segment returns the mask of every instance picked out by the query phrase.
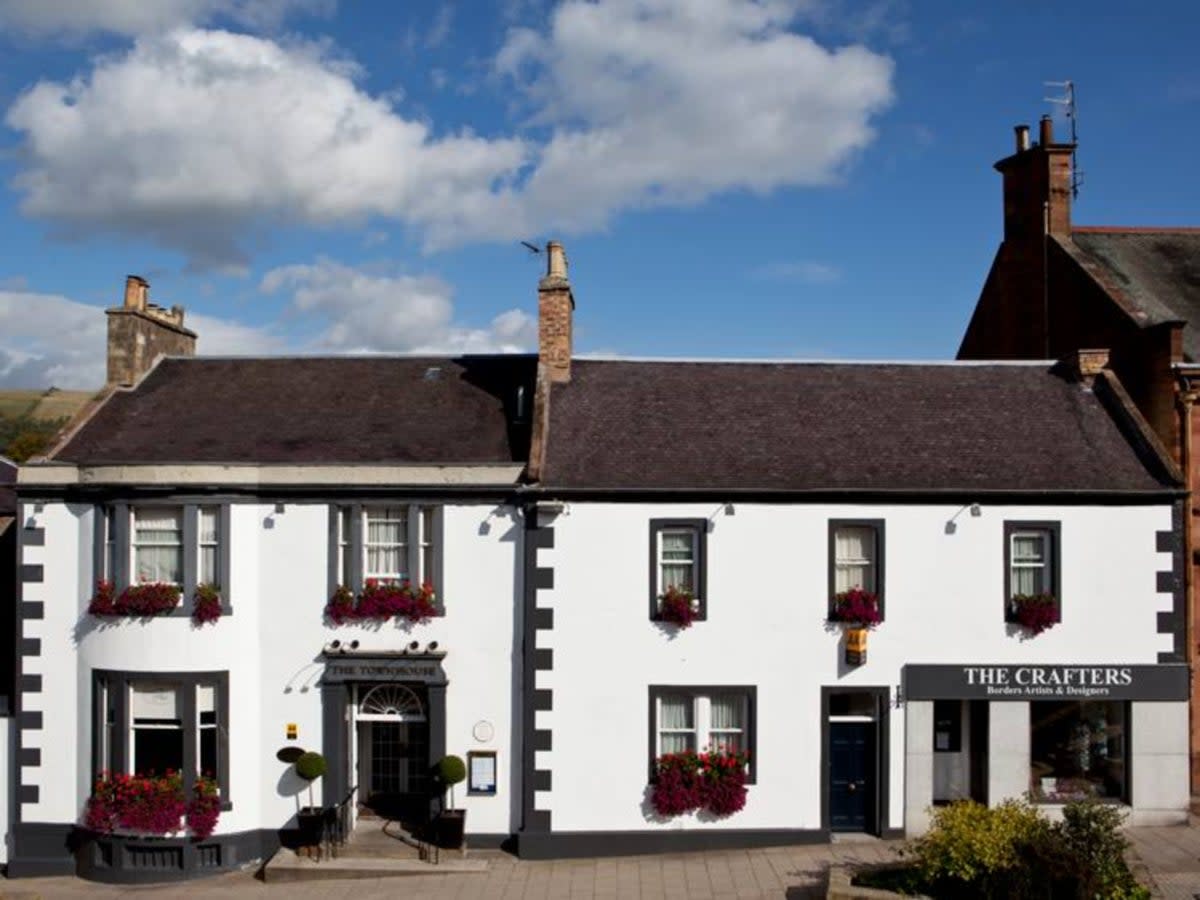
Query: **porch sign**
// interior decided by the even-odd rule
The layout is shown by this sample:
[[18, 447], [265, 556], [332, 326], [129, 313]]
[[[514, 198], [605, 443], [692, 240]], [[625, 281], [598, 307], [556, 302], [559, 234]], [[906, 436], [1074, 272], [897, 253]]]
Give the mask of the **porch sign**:
[[1063, 699], [1088, 700], [1187, 701], [1189, 692], [1188, 667], [1182, 664], [1136, 665], [1025, 664], [909, 665], [903, 668], [903, 695], [906, 700], [967, 699], [1011, 700], [1016, 701]]
[[391, 658], [383, 656], [357, 657], [346, 655], [326, 655], [323, 679], [324, 683], [374, 681], [409, 681], [430, 684], [444, 684], [448, 681], [441, 663], [442, 657], [427, 657]]

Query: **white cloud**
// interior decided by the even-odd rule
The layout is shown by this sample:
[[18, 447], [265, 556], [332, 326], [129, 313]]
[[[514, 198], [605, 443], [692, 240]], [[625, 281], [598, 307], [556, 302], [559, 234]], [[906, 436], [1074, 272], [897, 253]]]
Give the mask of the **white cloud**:
[[323, 257], [312, 264], [289, 265], [271, 270], [263, 278], [260, 287], [265, 294], [288, 293], [292, 316], [320, 323], [320, 332], [313, 344], [314, 349], [350, 353], [384, 351], [434, 353], [475, 352], [512, 352], [530, 349], [536, 340], [536, 322], [524, 310], [509, 310], [496, 317], [488, 328], [468, 328], [454, 321], [453, 288], [437, 277], [366, 272]]
[[21, 96], [8, 111], [7, 124], [26, 134], [27, 167], [14, 179], [26, 213], [52, 220], [67, 230], [120, 230], [184, 250], [199, 267], [245, 262], [238, 241], [253, 229], [281, 221], [319, 225], [360, 221], [371, 213], [453, 230], [453, 222], [470, 219], [496, 203], [495, 181], [509, 176], [524, 162], [526, 150], [521, 140], [485, 140], [467, 133], [435, 138], [425, 124], [396, 116], [387, 102], [370, 98], [355, 86], [353, 68], [312, 44], [284, 46], [266, 39], [220, 31], [180, 30], [164, 36], [139, 38], [129, 53], [100, 60], [88, 77], [65, 84], [43, 81]]
[[[105, 382], [107, 325], [103, 308], [78, 302], [60, 295], [21, 291], [0, 291], [0, 385], [13, 388], [44, 388], [52, 386], [79, 389], [100, 388]], [[209, 355], [234, 354], [262, 354], [283, 351], [283, 342], [269, 331], [218, 318], [188, 313], [186, 323], [198, 333], [198, 350]]]
[[765, 280], [798, 282], [810, 284], [829, 284], [840, 280], [842, 276], [841, 270], [829, 264], [811, 260], [792, 261], [768, 263], [752, 271], [752, 276]]
[[55, 36], [78, 37], [95, 32], [135, 35], [164, 30], [181, 25], [209, 22], [220, 17], [249, 28], [275, 28], [291, 13], [329, 14], [333, 9], [337, 0], [0, 0], [0, 29], [7, 29], [34, 36]]
[[873, 136], [871, 117], [891, 101], [892, 62], [858, 45], [829, 50], [794, 29], [803, 11], [801, 0], [566, 0], [549, 14], [545, 30], [512, 29], [494, 63], [529, 106], [529, 136], [438, 134], [426, 121], [400, 113], [398, 93], [371, 96], [356, 83], [357, 68], [325, 47], [194, 28], [139, 38], [126, 53], [97, 58], [90, 72], [68, 83], [41, 81], [12, 104], [5, 121], [24, 136], [23, 167], [14, 182], [26, 214], [47, 219], [67, 233], [122, 231], [184, 251], [195, 266], [227, 267], [245, 263], [245, 242], [276, 223], [339, 227], [385, 218], [413, 229], [428, 248], [604, 227], [623, 210], [698, 203], [726, 191], [769, 191], [834, 182]]
[[808, 37], [789, 30], [802, 5], [784, 0], [608, 0], [598, 3], [568, 0], [554, 11], [548, 31], [513, 30], [496, 60], [500, 70], [522, 80], [535, 105], [535, 120], [552, 124], [553, 134], [523, 192], [532, 217], [571, 229], [598, 228], [622, 208], [697, 203], [718, 192], [741, 190], [765, 193], [781, 187], [826, 184], [834, 181], [845, 164], [874, 137], [869, 118], [891, 101], [892, 61], [857, 45], [829, 51]]

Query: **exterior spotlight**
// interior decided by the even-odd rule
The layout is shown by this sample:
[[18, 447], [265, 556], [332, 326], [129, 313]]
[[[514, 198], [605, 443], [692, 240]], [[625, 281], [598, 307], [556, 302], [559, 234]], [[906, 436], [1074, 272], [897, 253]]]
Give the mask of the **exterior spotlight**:
[[439, 645], [437, 641], [431, 641], [427, 646], [427, 651], [432, 652], [436, 651]]
[[331, 649], [338, 649], [341, 645], [340, 640], [334, 640], [329, 645]]
[[414, 640], [408, 646], [409, 651], [417, 651], [419, 648], [419, 642]]
[[350, 642], [350, 648], [355, 651], [359, 646], [359, 642], [357, 639]]

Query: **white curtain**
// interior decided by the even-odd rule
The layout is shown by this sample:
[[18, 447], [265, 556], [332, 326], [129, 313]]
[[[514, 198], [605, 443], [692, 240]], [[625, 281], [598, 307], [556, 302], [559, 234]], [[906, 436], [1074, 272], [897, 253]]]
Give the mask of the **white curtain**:
[[367, 570], [369, 574], [403, 577], [407, 569], [407, 540], [406, 507], [380, 508], [367, 511]]
[[182, 584], [182, 511], [178, 509], [151, 509], [135, 509], [134, 521], [135, 539], [135, 567], [138, 582], [160, 582]]
[[199, 518], [199, 579], [201, 583], [210, 584], [218, 584], [218, 570], [219, 520], [218, 507], [200, 507]]
[[1047, 589], [1045, 583], [1046, 564], [1044, 539], [1041, 535], [1031, 534], [1013, 534], [1011, 551], [1012, 565], [1010, 586], [1012, 594], [1023, 594], [1027, 595], [1039, 593]]
[[434, 533], [434, 509], [430, 507], [423, 507], [421, 511], [421, 567], [420, 580], [425, 581], [432, 581], [434, 569], [433, 560], [434, 549], [433, 545]]
[[661, 549], [661, 564], [662, 582], [661, 587], [663, 591], [672, 586], [685, 591], [694, 591], [694, 535], [687, 531], [664, 531], [660, 533]]
[[163, 720], [179, 720], [176, 688], [156, 685], [132, 685], [130, 689], [130, 704], [132, 717], [135, 721], [140, 719]]
[[835, 532], [835, 593], [841, 593], [857, 587], [874, 593], [874, 530], [868, 527], [855, 527], [839, 527]]
[[694, 748], [693, 699], [685, 696], [665, 696], [660, 699], [660, 741], [661, 753], [676, 753]]
[[711, 698], [710, 709], [710, 741], [712, 750], [725, 751], [738, 751], [742, 749], [743, 714], [743, 702], [741, 697], [734, 695], [717, 695]]

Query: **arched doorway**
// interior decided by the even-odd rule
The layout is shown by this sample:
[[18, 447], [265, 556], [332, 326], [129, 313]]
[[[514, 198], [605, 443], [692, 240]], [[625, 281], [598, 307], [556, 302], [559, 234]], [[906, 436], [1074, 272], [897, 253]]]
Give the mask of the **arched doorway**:
[[365, 812], [408, 823], [422, 823], [428, 818], [431, 781], [429, 766], [429, 721], [425, 686], [396, 683], [356, 684], [355, 693], [359, 798]]

